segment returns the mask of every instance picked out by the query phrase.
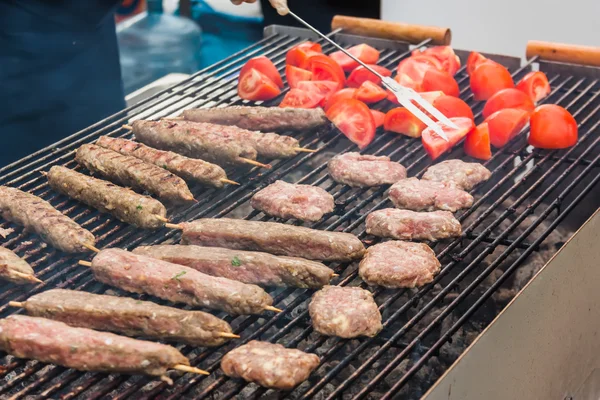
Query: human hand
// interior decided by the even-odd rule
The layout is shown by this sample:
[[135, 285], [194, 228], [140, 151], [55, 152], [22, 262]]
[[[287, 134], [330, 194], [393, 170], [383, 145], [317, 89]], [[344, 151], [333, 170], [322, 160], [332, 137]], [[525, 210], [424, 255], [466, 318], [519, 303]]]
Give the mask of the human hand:
[[[287, 4], [287, 0], [269, 0], [271, 4], [277, 11], [280, 15], [286, 15], [289, 11]], [[243, 3], [254, 3], [257, 1], [255, 0], [231, 0], [232, 4], [239, 5]]]

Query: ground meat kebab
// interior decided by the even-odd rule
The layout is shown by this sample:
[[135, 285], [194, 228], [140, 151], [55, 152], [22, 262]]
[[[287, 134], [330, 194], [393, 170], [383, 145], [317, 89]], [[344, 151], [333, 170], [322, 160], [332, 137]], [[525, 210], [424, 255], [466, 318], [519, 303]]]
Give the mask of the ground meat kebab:
[[261, 251], [277, 255], [300, 257], [313, 260], [332, 261], [350, 261], [361, 258], [365, 251], [363, 243], [355, 236], [348, 233], [323, 231], [286, 224], [271, 222], [252, 221], [223, 218], [206, 218], [180, 224], [183, 231], [181, 240], [182, 244], [189, 244], [214, 247], [221, 247], [239, 250]]
[[139, 194], [129, 189], [118, 186], [106, 181], [85, 175], [61, 166], [53, 166], [47, 175], [49, 185], [56, 191], [105, 213], [109, 213], [121, 221], [145, 229], [158, 229], [165, 226], [167, 210], [161, 202], [151, 197]]
[[248, 343], [231, 351], [224, 356], [221, 362], [221, 367], [226, 375], [235, 378], [242, 378], [249, 382], [255, 382], [263, 387], [284, 390], [290, 390], [308, 378], [313, 370], [320, 364], [319, 356], [294, 349], [289, 349], [279, 344], [275, 344], [253, 340]]
[[468, 193], [460, 189], [454, 187], [450, 187], [440, 182], [423, 180], [413, 177], [396, 182], [389, 190], [389, 197], [396, 207], [416, 211], [427, 211], [442, 210], [454, 212], [460, 209], [472, 207], [473, 201], [473, 197]]
[[330, 124], [324, 112], [321, 108], [308, 109], [292, 108], [268, 107], [242, 106], [230, 106], [228, 107], [193, 109], [185, 110], [182, 115], [186, 120], [198, 122], [205, 122], [223, 125], [230, 125], [237, 126], [244, 129], [266, 132], [277, 132], [296, 131], [300, 132], [326, 126]]
[[369, 187], [392, 184], [406, 178], [406, 170], [401, 164], [391, 161], [389, 157], [383, 156], [365, 155], [355, 152], [351, 152], [334, 156], [328, 163], [328, 172], [332, 179], [336, 182], [354, 187]]
[[241, 282], [263, 286], [295, 287], [304, 288], [320, 288], [329, 283], [334, 274], [332, 270], [321, 263], [300, 258], [293, 257], [277, 256], [261, 252], [253, 252], [213, 247], [205, 247], [190, 245], [159, 245], [155, 246], [144, 246], [134, 249], [133, 253], [149, 256], [173, 263], [184, 265], [209, 275], [223, 277]]
[[278, 180], [255, 194], [251, 200], [252, 207], [269, 215], [285, 219], [293, 218], [305, 221], [315, 222], [321, 220], [323, 215], [332, 212], [334, 209], [335, 205], [333, 196], [323, 189], [317, 186], [298, 184], [293, 184]]
[[0, 215], [5, 219], [22, 226], [25, 230], [35, 232], [46, 242], [57, 249], [69, 253], [77, 253], [89, 251], [89, 246], [95, 245], [95, 237], [91, 232], [83, 228], [74, 221], [56, 209], [48, 202], [36, 196], [11, 187], [0, 186]]
[[417, 212], [408, 210], [390, 209], [383, 209], [372, 212], [366, 217], [366, 231], [370, 234], [381, 237], [387, 237], [400, 240], [425, 240], [432, 241], [461, 236], [461, 223], [455, 218], [453, 214], [447, 211]]
[[362, 336], [372, 337], [377, 335], [382, 330], [381, 315], [375, 302], [372, 293], [359, 287], [327, 286], [314, 294], [309, 305], [309, 311], [313, 326], [316, 331], [324, 335], [346, 338], [354, 338]]
[[4, 247], [0, 246], [0, 278], [18, 284], [40, 283], [41, 281], [35, 277], [34, 272], [31, 266], [12, 251]]
[[101, 330], [132, 336], [180, 342], [197, 346], [219, 346], [234, 336], [228, 323], [210, 314], [200, 311], [189, 311], [163, 306], [147, 301], [141, 301], [131, 298], [94, 294], [81, 291], [58, 289], [52, 289], [35, 295], [21, 303], [8, 303], [14, 306], [23, 307], [30, 316], [47, 318], [63, 322], [71, 326]]
[[431, 282], [440, 269], [441, 265], [432, 249], [424, 243], [417, 243], [402, 241], [387, 241], [368, 248], [365, 256], [359, 264], [359, 276], [370, 285], [376, 285], [388, 288], [410, 288], [419, 287]]
[[487, 180], [491, 177], [491, 172], [485, 167], [478, 163], [467, 163], [461, 160], [453, 159], [455, 160], [447, 160], [432, 166], [427, 169], [423, 176], [423, 180], [436, 181], [468, 191], [480, 183]]

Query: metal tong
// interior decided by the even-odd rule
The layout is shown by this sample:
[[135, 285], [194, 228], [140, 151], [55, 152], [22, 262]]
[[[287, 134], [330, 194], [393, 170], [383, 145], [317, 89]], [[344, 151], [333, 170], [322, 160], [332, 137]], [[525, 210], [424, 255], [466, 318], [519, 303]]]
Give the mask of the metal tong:
[[396, 97], [401, 105], [403, 106], [426, 125], [437, 133], [441, 137], [448, 142], [449, 140], [440, 125], [433, 121], [429, 116], [413, 103], [413, 101], [443, 124], [458, 129], [458, 126], [423, 98], [413, 89], [402, 86], [392, 78], [383, 76], [322, 33], [301, 18], [290, 10], [288, 13], [302, 24], [341, 51], [375, 75], [380, 78], [384, 86], [392, 92]]

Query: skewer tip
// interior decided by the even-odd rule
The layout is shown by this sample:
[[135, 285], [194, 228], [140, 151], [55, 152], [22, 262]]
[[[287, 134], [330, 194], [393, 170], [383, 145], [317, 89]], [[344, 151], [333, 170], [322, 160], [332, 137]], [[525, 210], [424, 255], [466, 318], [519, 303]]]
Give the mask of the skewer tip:
[[172, 229], [183, 230], [183, 226], [179, 224], [166, 223], [165, 226], [167, 228]]
[[315, 153], [319, 150], [317, 149], [299, 148], [294, 148], [294, 150], [298, 152], [311, 153]]
[[242, 157], [238, 158], [243, 162], [248, 164], [263, 168], [271, 169], [273, 167], [269, 164], [266, 164], [258, 162], [258, 161]]
[[86, 248], [94, 252], [98, 253], [101, 251], [93, 245], [88, 243], [83, 243], [82, 245]]
[[169, 220], [167, 218], [160, 215], [155, 215], [155, 217], [159, 220], [163, 222], [168, 223]]
[[23, 302], [9, 301], [8, 305], [12, 307], [24, 308], [25, 307], [25, 303]]
[[333, 275], [332, 273], [332, 278], [335, 278], [341, 276], [338, 274], [334, 273]]
[[211, 374], [207, 371], [194, 367], [186, 365], [181, 364], [177, 364], [172, 368], [181, 371], [193, 373], [201, 375], [209, 375]]
[[30, 282], [31, 283], [42, 283], [44, 282], [33, 275], [14, 271], [13, 274], [20, 276], [21, 278]]
[[236, 182], [235, 181], [223, 178], [224, 179], [220, 179], [221, 182], [234, 185], [240, 185], [240, 183]]
[[123, 127], [122, 128], [126, 129], [127, 130], [131, 130], [129, 131], [133, 130], [133, 127], [131, 125], [125, 124], [121, 126]]
[[275, 312], [280, 313], [284, 311], [280, 309], [272, 306], [267, 306], [263, 309], [270, 311], [271, 311]]
[[174, 385], [173, 384], [173, 380], [167, 376], [165, 375], [161, 375], [160, 378], [160, 380], [166, 383], [170, 386]]
[[79, 259], [78, 264], [83, 266], [90, 267], [92, 266], [92, 263], [87, 261], [80, 260]]
[[44, 171], [39, 171], [39, 173], [45, 177], [48, 175], [48, 172]]
[[218, 332], [217, 336], [224, 338], [239, 339], [240, 337], [241, 336], [232, 333], [226, 332]]

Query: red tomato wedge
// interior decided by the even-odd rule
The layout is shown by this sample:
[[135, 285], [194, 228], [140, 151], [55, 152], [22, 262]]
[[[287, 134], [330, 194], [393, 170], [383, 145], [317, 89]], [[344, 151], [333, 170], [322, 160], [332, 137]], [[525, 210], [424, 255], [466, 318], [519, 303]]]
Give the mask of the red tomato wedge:
[[[347, 86], [357, 88], [365, 81], [370, 81], [378, 85], [381, 85], [381, 79], [368, 70], [364, 66], [359, 66], [352, 71], [347, 80]], [[381, 75], [385, 77], [390, 77], [392, 73], [389, 69], [374, 64], [370, 64], [369, 66]]]
[[460, 93], [458, 84], [454, 78], [449, 73], [431, 68], [425, 72], [421, 87], [422, 91], [428, 92], [433, 91], [442, 91], [446, 95], [458, 97]]
[[[359, 44], [348, 49], [348, 52], [366, 64], [376, 64], [379, 59], [380, 53], [378, 50], [366, 44]], [[337, 62], [344, 71], [351, 71], [360, 65], [359, 64], [341, 51], [337, 51], [330, 54], [331, 58]]]
[[441, 91], [431, 91], [427, 92], [423, 92], [419, 93], [420, 96], [429, 103], [432, 104], [439, 98], [443, 96], [447, 96]]
[[272, 99], [278, 96], [281, 92], [280, 88], [269, 78], [255, 69], [252, 68], [240, 77], [238, 84], [238, 93], [239, 97], [246, 100], [259, 101], [263, 101]]
[[470, 76], [477, 67], [483, 63], [489, 60], [484, 56], [481, 54], [477, 52], [471, 52], [468, 58], [467, 63], [466, 70], [468, 75]]
[[423, 50], [417, 49], [412, 52], [412, 56], [421, 55], [425, 55], [435, 57], [441, 64], [442, 70], [448, 73], [453, 76], [459, 70], [461, 65], [459, 57], [455, 53], [451, 46], [435, 46]]
[[286, 65], [290, 65], [298, 67], [303, 69], [307, 69], [309, 60], [312, 56], [323, 53], [320, 45], [312, 42], [305, 42], [291, 48], [286, 55]]
[[508, 108], [500, 110], [491, 115], [484, 121], [488, 124], [489, 130], [489, 134], [491, 143], [494, 147], [499, 148], [503, 147], [511, 140], [520, 133], [522, 129], [526, 126], [529, 120], [529, 112], [519, 109]]
[[435, 57], [424, 55], [416, 55], [403, 60], [399, 64], [397, 70], [398, 75], [395, 77], [396, 81], [403, 85], [419, 91], [424, 91], [421, 87], [426, 71], [432, 68], [438, 70], [442, 70], [442, 65]]
[[250, 69], [254, 69], [261, 73], [267, 77], [280, 88], [283, 88], [283, 82], [281, 76], [279, 72], [273, 63], [267, 57], [263, 56], [259, 56], [251, 59], [244, 65], [240, 71], [240, 80]]
[[335, 103], [327, 112], [326, 114], [330, 121], [346, 136], [361, 149], [367, 146], [374, 139], [376, 127], [374, 119], [370, 109], [364, 103], [354, 99], [345, 99]]
[[565, 109], [557, 105], [552, 105], [548, 104], [537, 107], [531, 116], [530, 123], [530, 134], [528, 140], [529, 144], [537, 148], [550, 149], [562, 149], [570, 147], [576, 144], [578, 139], [578, 126], [573, 116]]
[[468, 133], [464, 143], [464, 150], [466, 154], [474, 158], [485, 160], [489, 160], [492, 155], [490, 143], [490, 136], [488, 126], [488, 124], [484, 122]]
[[546, 75], [540, 71], [532, 71], [525, 75], [521, 81], [517, 84], [516, 88], [522, 91], [529, 96], [534, 103], [536, 103], [550, 94], [551, 88]]
[[430, 157], [434, 160], [449, 150], [471, 131], [475, 126], [473, 121], [469, 118], [455, 117], [450, 119], [459, 127], [458, 129], [452, 128], [440, 122], [437, 123], [447, 135], [449, 142], [447, 142], [430, 128], [424, 129], [421, 136], [423, 145]]
[[405, 135], [411, 137], [416, 138], [420, 137], [423, 131], [427, 126], [405, 108], [399, 107], [391, 110], [386, 113], [384, 121], [384, 128], [385, 130]]
[[481, 64], [473, 71], [470, 77], [470, 86], [476, 100], [487, 100], [502, 89], [510, 88], [514, 88], [514, 83], [510, 72], [503, 66], [497, 63], [490, 61]]
[[320, 103], [323, 100], [324, 96], [318, 93], [310, 91], [306, 91], [296, 88], [292, 88], [285, 96], [279, 106], [281, 107], [300, 108], [316, 108]]
[[357, 90], [354, 96], [358, 100], [362, 101], [368, 104], [378, 102], [386, 98], [387, 97], [387, 93], [384, 89], [370, 81], [365, 81]]
[[309, 68], [313, 75], [313, 80], [324, 81], [338, 82], [338, 90], [343, 88], [345, 84], [345, 74], [341, 67], [332, 59], [326, 55], [320, 54], [310, 58], [309, 63]]
[[402, 85], [402, 86], [413, 89], [417, 91], [421, 92], [422, 90], [421, 86], [422, 80], [418, 81], [416, 81], [409, 77], [408, 75], [404, 74], [397, 74], [395, 78], [393, 79]]
[[304, 81], [310, 81], [312, 78], [312, 72], [290, 65], [286, 65], [286, 76], [288, 83], [291, 88], [295, 88], [299, 82]]
[[383, 112], [376, 110], [372, 110], [371, 108], [371, 113], [374, 119], [375, 124], [376, 128], [383, 126], [385, 117], [385, 115]]
[[483, 118], [485, 118], [502, 109], [511, 108], [521, 109], [531, 113], [536, 108], [529, 96], [519, 90], [512, 88], [508, 88], [497, 92], [487, 101], [482, 111]]
[[358, 89], [350, 88], [346, 88], [340, 90], [336, 92], [330, 97], [325, 106], [324, 110], [327, 111], [332, 105], [341, 100], [346, 99], [353, 99], [357, 90]]
[[[474, 120], [474, 116], [472, 111], [468, 104], [461, 99], [457, 97], [445, 95], [435, 98], [432, 103], [435, 108], [437, 109], [448, 118], [457, 117], [465, 117]], [[423, 97], [425, 93], [420, 93]]]
[[323, 96], [323, 98], [320, 103], [321, 106], [325, 106], [325, 105], [331, 96], [337, 89], [338, 85], [336, 82], [324, 81], [302, 81], [298, 83], [297, 88], [304, 91], [313, 92]]

